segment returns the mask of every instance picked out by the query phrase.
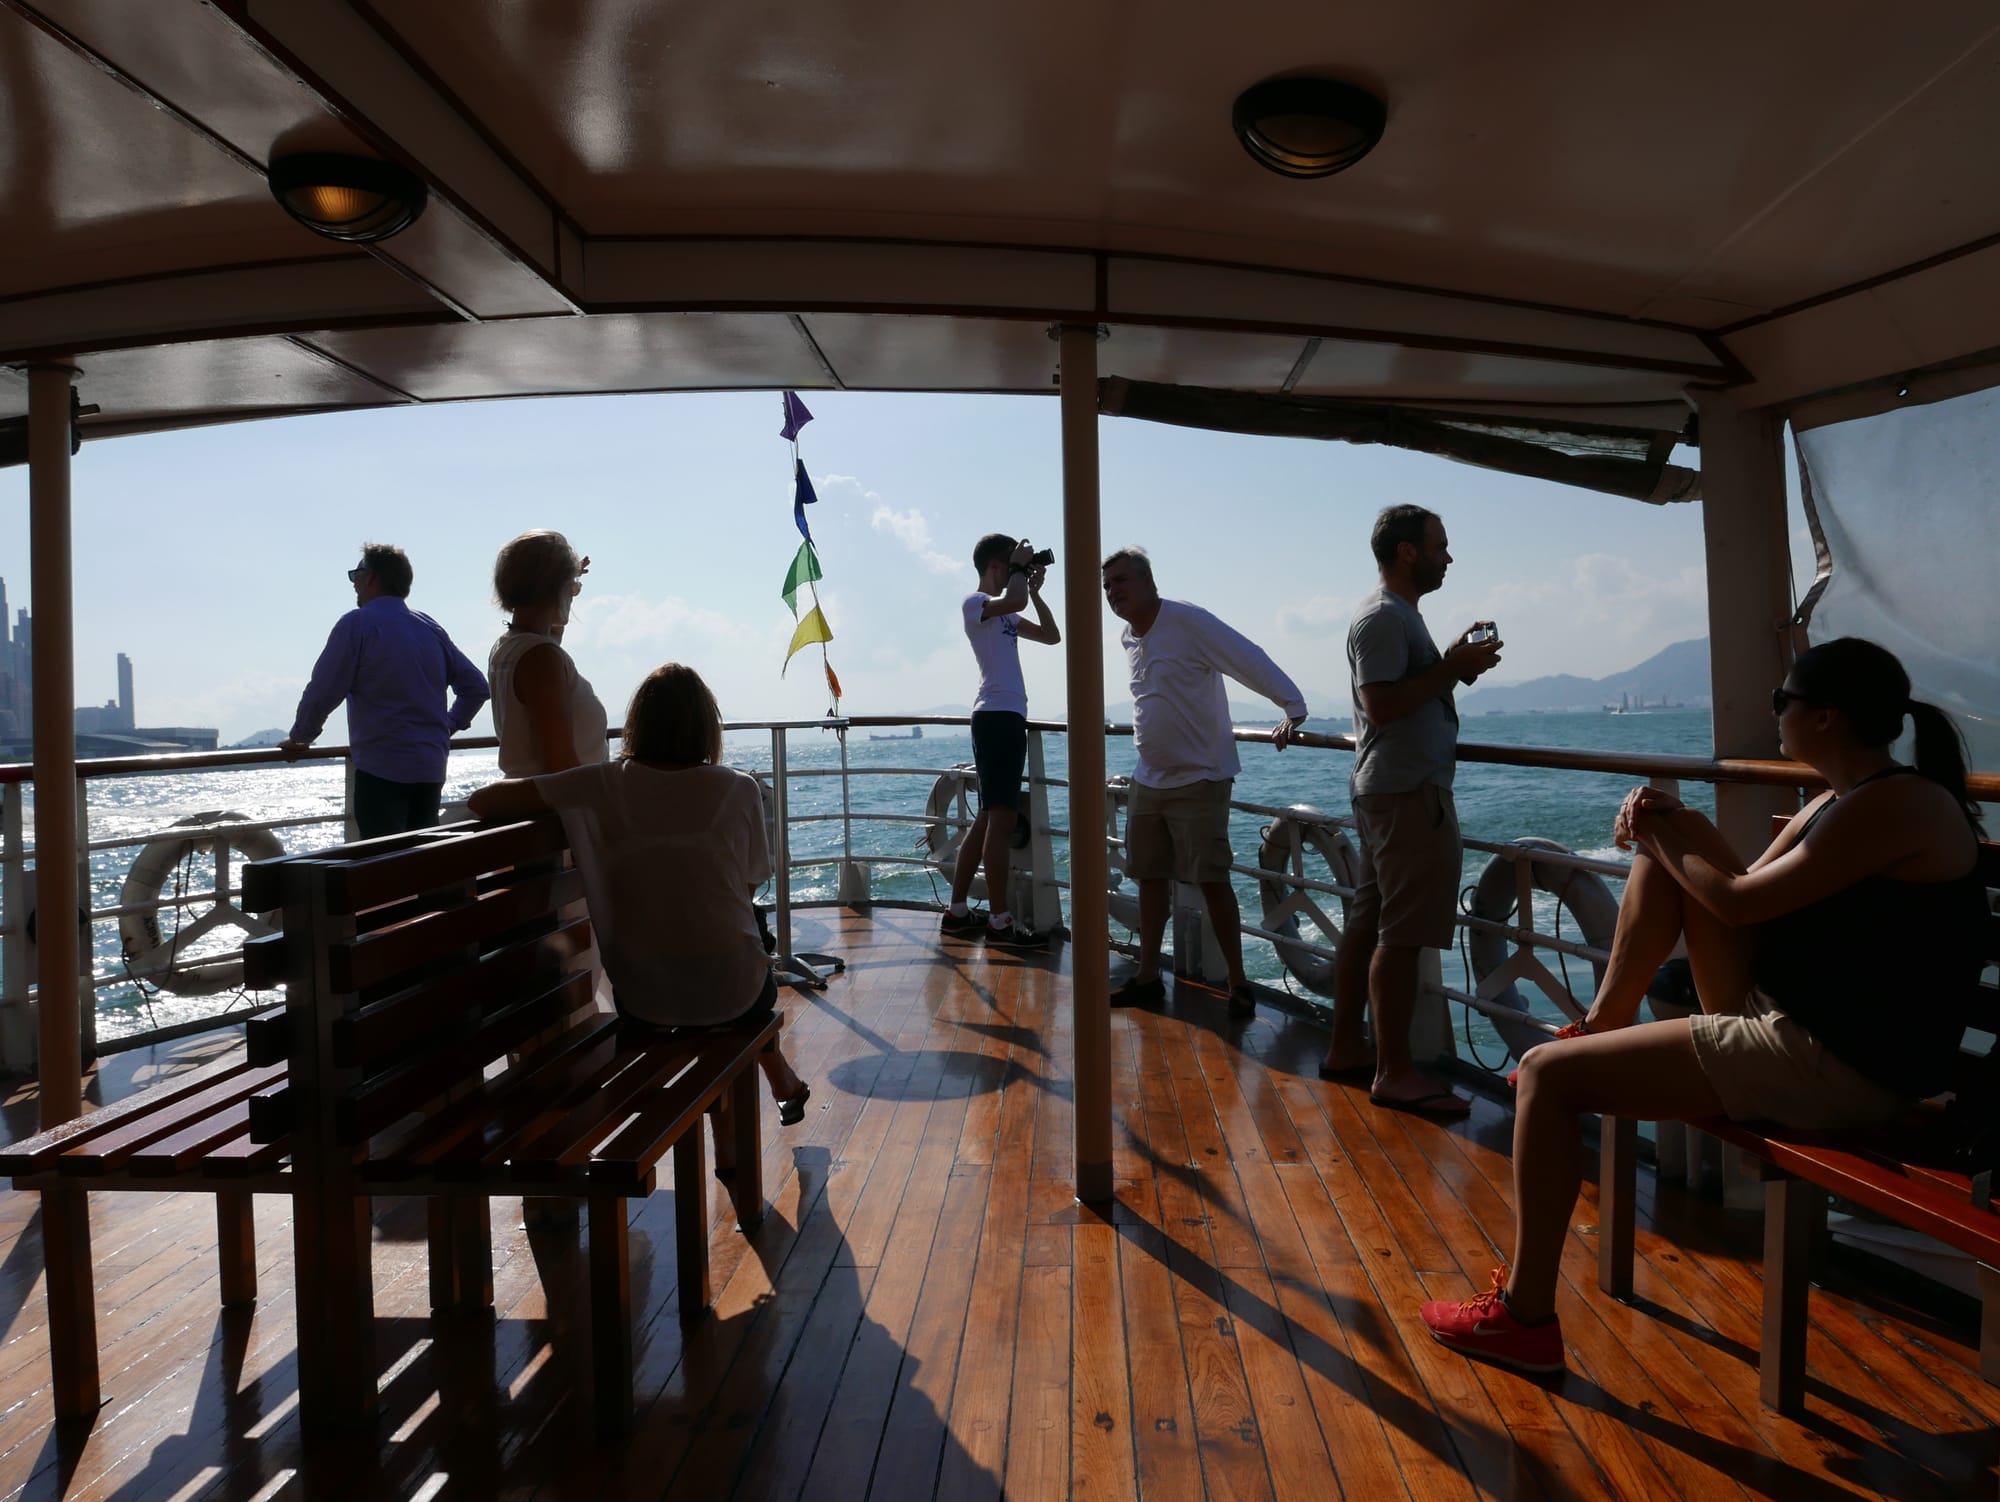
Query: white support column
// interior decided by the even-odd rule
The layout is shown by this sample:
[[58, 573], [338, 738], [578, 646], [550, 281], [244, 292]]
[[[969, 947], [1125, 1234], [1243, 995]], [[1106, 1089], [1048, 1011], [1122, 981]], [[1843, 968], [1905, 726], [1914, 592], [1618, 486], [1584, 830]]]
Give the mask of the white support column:
[[1098, 430], [1096, 325], [1064, 325], [1060, 332], [1060, 400], [1064, 495], [1065, 644], [1067, 688], [1071, 901], [1070, 915], [1074, 1045], [1074, 1117], [1077, 1199], [1101, 1204], [1112, 1199], [1109, 1015], [1108, 857], [1104, 842], [1090, 837], [1106, 777]]
[[[1713, 712], [1713, 751], [1718, 758], [1777, 758], [1779, 754], [1775, 717], [1770, 712], [1770, 692], [1780, 684], [1791, 660], [1789, 569], [1781, 419], [1769, 413], [1742, 411], [1723, 393], [1705, 393], [1698, 396]], [[1769, 844], [1769, 815], [1797, 807], [1785, 790], [1723, 785], [1717, 789], [1718, 825], [1741, 855], [1749, 859]]]

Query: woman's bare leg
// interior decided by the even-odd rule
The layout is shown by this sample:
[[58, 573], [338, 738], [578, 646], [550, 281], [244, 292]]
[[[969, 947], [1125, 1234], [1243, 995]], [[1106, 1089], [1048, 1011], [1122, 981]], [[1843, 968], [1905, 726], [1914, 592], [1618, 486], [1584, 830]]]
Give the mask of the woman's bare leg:
[[[1670, 871], [1641, 850], [1635, 856], [1622, 900], [1605, 974], [1585, 1020], [1594, 1033], [1622, 1028], [1634, 1023], [1648, 984], [1684, 935], [1696, 989], [1705, 1011], [1737, 1011], [1750, 988], [1755, 930], [1727, 926], [1685, 893]], [[1692, 848], [1710, 862], [1739, 873], [1745, 865], [1712, 824], [1698, 816], [1686, 818], [1684, 828]]]
[[774, 1099], [781, 1102], [795, 1095], [803, 1084], [784, 1055], [775, 1038], [770, 1045], [758, 1055], [758, 1063], [764, 1074]]
[[1519, 1076], [1513, 1154], [1516, 1225], [1513, 1260], [1507, 1287], [1507, 1305], [1519, 1320], [1535, 1321], [1553, 1312], [1561, 1258], [1580, 1181], [1579, 1117], [1583, 1112], [1615, 1109], [1617, 1115], [1639, 1119], [1688, 1119], [1721, 1114], [1724, 1107], [1700, 1067], [1686, 1019], [1635, 1026], [1606, 1035], [1556, 1041], [1530, 1051]]

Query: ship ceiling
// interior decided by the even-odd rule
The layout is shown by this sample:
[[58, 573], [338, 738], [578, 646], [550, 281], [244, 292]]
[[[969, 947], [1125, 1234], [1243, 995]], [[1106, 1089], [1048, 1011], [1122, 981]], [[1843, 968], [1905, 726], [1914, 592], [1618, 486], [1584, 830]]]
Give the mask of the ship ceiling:
[[[1107, 324], [1103, 374], [1148, 384], [1572, 418], [1675, 430], [1689, 386], [1736, 386], [1750, 404], [1779, 407], [2000, 349], [2000, 21], [1989, 0], [1932, 0], [1923, 6], [1690, 0], [1671, 14], [1567, 0], [1515, 8], [1458, 0], [1395, 5], [1274, 0], [1246, 12], [1196, 0], [1019, 0], [1008, 6], [603, 0], [0, 0], [1, 363], [74, 355], [101, 433], [360, 405], [557, 393], [778, 387], [1053, 392], [1052, 321]], [[1308, 68], [1365, 82], [1390, 104], [1381, 145], [1349, 172], [1305, 183], [1263, 173], [1228, 131], [1230, 100], [1257, 78]], [[431, 204], [413, 229], [370, 249], [319, 241], [276, 207], [262, 180], [271, 157], [304, 148], [396, 158], [427, 180]], [[0, 379], [0, 419], [22, 410], [23, 383]]]

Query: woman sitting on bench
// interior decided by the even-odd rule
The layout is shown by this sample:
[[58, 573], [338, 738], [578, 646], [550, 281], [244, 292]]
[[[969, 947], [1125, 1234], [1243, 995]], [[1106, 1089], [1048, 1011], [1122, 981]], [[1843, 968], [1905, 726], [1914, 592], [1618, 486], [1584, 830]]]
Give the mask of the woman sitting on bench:
[[[630, 702], [620, 759], [524, 779], [508, 779], [473, 792], [468, 807], [479, 818], [516, 818], [558, 812], [584, 884], [587, 906], [618, 1011], [627, 1020], [655, 1027], [702, 1027], [757, 1020], [774, 1010], [777, 989], [752, 906], [752, 894], [771, 874], [760, 789], [753, 776], [721, 765], [722, 720], [713, 694], [693, 668], [669, 662], [648, 675]], [[775, 1042], [758, 1057], [785, 1126], [800, 1123], [810, 1093]], [[734, 1140], [716, 1121], [716, 1172], [725, 1176], [733, 1166]]]
[[[1746, 869], [1712, 822], [1665, 793], [1642, 786], [1626, 797], [1613, 831], [1620, 848], [1636, 848], [1603, 981], [1587, 1017], [1527, 1054], [1519, 1072], [1513, 1155], [1516, 1225], [1513, 1262], [1478, 1299], [1426, 1303], [1420, 1316], [1440, 1343], [1528, 1371], [1561, 1370], [1565, 1353], [1554, 1306], [1560, 1259], [1579, 1185], [1579, 1116], [1592, 1111], [1639, 1119], [1694, 1120], [1718, 1115], [1811, 1130], [1884, 1124], [1943, 1087], [1964, 1026], [1957, 999], [1978, 983], [1988, 902], [1978, 875], [1977, 810], [1967, 797], [1965, 757], [1954, 726], [1938, 708], [1911, 701], [1908, 676], [1893, 654], [1863, 639], [1841, 638], [1803, 652], [1773, 697], [1783, 753], [1816, 769], [1828, 784]], [[1633, 1026], [1647, 982], [1683, 936], [1702, 1012], [1690, 1018]], [[1907, 716], [1915, 726], [1915, 767], [1891, 758]]]

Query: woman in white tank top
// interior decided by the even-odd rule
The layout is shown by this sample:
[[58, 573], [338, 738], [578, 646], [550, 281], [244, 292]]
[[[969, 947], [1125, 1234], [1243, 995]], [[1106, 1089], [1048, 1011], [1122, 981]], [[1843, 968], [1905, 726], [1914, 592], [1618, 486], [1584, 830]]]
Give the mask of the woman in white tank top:
[[502, 773], [509, 777], [536, 776], [606, 759], [608, 718], [605, 709], [560, 642], [589, 560], [580, 558], [561, 533], [543, 530], [524, 533], [503, 546], [496, 560], [493, 583], [498, 604], [511, 615], [508, 628], [491, 649], [488, 672]]

